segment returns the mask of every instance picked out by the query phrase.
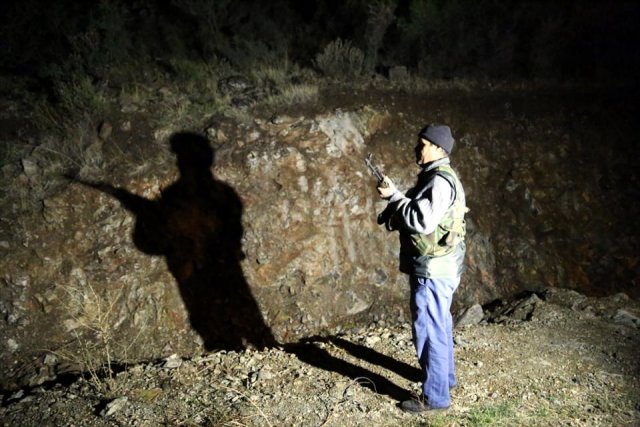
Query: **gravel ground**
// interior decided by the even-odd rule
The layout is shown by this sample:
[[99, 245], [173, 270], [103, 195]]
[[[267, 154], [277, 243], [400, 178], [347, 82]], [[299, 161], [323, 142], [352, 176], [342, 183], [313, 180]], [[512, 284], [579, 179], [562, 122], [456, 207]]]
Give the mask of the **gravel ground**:
[[452, 405], [449, 410], [431, 414], [405, 414], [398, 407], [398, 400], [419, 392], [420, 384], [408, 324], [388, 324], [383, 321], [331, 336], [310, 338], [304, 342], [262, 351], [218, 352], [187, 360], [174, 356], [158, 362], [130, 366], [110, 378], [97, 379], [87, 375], [64, 384], [54, 382], [33, 389], [5, 392], [0, 409], [0, 422], [6, 426], [202, 426], [220, 425], [247, 426], [482, 426], [486, 425], [523, 426], [640, 426], [640, 364], [638, 356], [640, 341], [640, 303], [627, 298], [622, 294], [606, 298], [587, 298], [571, 291], [549, 290], [540, 299], [535, 296], [486, 309], [482, 322], [455, 328], [458, 388], [452, 391]]

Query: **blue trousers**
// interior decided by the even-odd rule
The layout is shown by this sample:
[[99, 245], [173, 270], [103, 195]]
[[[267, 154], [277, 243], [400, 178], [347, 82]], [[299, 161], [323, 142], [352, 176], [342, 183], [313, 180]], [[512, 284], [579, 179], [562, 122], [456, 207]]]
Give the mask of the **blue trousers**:
[[450, 310], [453, 295], [460, 282], [460, 278], [428, 279], [423, 277], [411, 276], [411, 307], [413, 327], [413, 338], [419, 362], [424, 374], [423, 391], [424, 397], [433, 408], [443, 408], [450, 406], [450, 396], [449, 389], [456, 386], [453, 349], [452, 318]]

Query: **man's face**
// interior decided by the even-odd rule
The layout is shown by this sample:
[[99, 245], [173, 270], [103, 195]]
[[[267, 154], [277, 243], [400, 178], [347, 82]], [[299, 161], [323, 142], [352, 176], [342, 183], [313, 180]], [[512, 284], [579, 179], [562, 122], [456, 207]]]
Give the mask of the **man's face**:
[[445, 155], [444, 151], [438, 146], [423, 138], [419, 138], [416, 147], [415, 146], [416, 163], [420, 166], [424, 165], [441, 158]]

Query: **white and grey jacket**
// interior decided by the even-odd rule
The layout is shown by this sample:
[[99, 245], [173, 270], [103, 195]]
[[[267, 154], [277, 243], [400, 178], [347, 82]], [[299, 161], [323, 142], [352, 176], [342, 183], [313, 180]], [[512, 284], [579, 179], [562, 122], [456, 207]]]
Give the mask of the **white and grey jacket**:
[[456, 184], [436, 172], [437, 167], [450, 164], [450, 158], [446, 157], [430, 163], [424, 166], [418, 176], [417, 183], [406, 195], [397, 190], [389, 199], [389, 205], [395, 211], [393, 220], [400, 234], [400, 270], [405, 273], [425, 277], [439, 278], [458, 277], [462, 273], [465, 249], [465, 245], [462, 240], [453, 251], [447, 255], [435, 257], [429, 256], [422, 256], [416, 253], [410, 238], [411, 234], [418, 233], [427, 235], [434, 232], [458, 196], [464, 204], [464, 190], [460, 184], [456, 189]]

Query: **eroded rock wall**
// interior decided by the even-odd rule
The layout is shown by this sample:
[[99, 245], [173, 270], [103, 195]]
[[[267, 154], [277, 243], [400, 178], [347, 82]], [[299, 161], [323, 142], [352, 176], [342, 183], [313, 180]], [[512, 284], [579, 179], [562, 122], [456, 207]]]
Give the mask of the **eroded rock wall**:
[[[206, 249], [198, 248], [199, 235], [218, 226], [199, 215], [195, 204], [185, 203], [172, 218], [172, 228], [141, 227], [144, 210], [148, 224], [167, 207], [153, 211], [181, 177], [172, 160], [141, 178], [127, 179], [122, 186], [129, 200], [115, 191], [71, 183], [33, 206], [33, 217], [12, 219], [11, 239], [3, 241], [1, 303], [4, 325], [2, 331], [2, 387], [40, 383], [64, 372], [96, 367], [109, 360], [153, 359], [171, 354], [190, 355], [225, 346], [223, 336], [239, 338], [230, 347], [258, 344], [248, 331], [253, 328], [259, 336], [265, 326], [277, 341], [284, 342], [355, 324], [364, 318], [406, 318], [407, 279], [397, 271], [398, 239], [375, 223], [376, 214], [384, 207], [362, 160], [369, 151], [402, 189], [411, 187], [416, 174], [409, 144], [415, 124], [405, 117], [369, 107], [333, 112], [308, 118], [283, 116], [242, 125], [220, 122], [208, 129], [215, 157], [211, 178], [237, 196], [241, 204], [241, 255], [235, 258], [210, 256]], [[470, 207], [467, 262], [468, 268], [456, 297], [456, 307], [486, 302], [507, 295], [549, 286], [593, 290], [603, 278], [627, 280], [638, 259], [633, 257], [637, 242], [633, 222], [603, 220], [625, 210], [631, 193], [612, 190], [619, 177], [619, 153], [613, 157], [605, 146], [587, 147], [560, 126], [549, 126], [542, 134], [532, 127], [551, 121], [547, 116], [536, 123], [524, 119], [498, 122], [489, 132], [480, 132], [481, 122], [459, 126], [454, 162], [464, 182]], [[231, 289], [207, 290], [207, 279], [216, 287], [231, 277], [225, 269], [234, 271], [233, 282], [247, 287], [248, 293]], [[172, 252], [141, 242], [140, 233], [147, 233], [147, 242], [186, 240]], [[209, 275], [196, 284], [189, 280], [194, 269], [210, 268]], [[19, 178], [27, 189], [37, 179], [24, 168]], [[208, 330], [201, 327], [213, 316], [210, 311], [220, 311]], [[519, 126], [518, 141], [510, 140], [514, 126]], [[637, 191], [637, 178], [631, 176], [631, 191]]]

